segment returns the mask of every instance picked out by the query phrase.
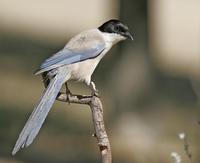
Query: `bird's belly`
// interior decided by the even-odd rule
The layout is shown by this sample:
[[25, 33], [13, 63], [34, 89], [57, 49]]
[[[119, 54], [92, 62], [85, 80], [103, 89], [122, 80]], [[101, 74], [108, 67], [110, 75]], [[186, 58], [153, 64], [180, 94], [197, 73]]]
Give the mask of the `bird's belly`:
[[91, 76], [100, 60], [98, 57], [97, 58], [85, 60], [85, 61], [80, 62], [69, 65], [68, 65], [71, 71], [71, 77], [70, 79], [74, 80], [83, 81], [87, 83], [88, 84], [90, 84]]
[[97, 57], [92, 59], [88, 59], [84, 61], [79, 62], [72, 64], [66, 66], [67, 69], [70, 70], [70, 79], [68, 80], [76, 80], [85, 82], [88, 86], [89, 85], [91, 81], [91, 76], [93, 73], [95, 69], [99, 62], [103, 57], [109, 50], [111, 48], [111, 44], [108, 44], [104, 51]]

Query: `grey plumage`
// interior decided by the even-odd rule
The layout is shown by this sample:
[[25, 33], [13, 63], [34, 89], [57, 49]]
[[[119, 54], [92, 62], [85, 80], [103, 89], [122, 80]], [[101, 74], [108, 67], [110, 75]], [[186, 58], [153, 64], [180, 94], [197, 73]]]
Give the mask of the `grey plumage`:
[[61, 88], [64, 83], [71, 79], [85, 82], [91, 88], [93, 96], [97, 91], [92, 80], [91, 82], [91, 77], [96, 67], [105, 54], [109, 51], [112, 46], [118, 42], [124, 40], [127, 38], [133, 39], [131, 35], [128, 31], [128, 27], [127, 27], [117, 20], [110, 20], [98, 28], [82, 32], [71, 39], [62, 50], [52, 56], [44, 61], [36, 72], [35, 75], [42, 73], [43, 78], [44, 82], [46, 88], [40, 100], [38, 105], [34, 109], [34, 110], [29, 118], [20, 134], [18, 139], [12, 152], [13, 156], [20, 148], [23, 148], [29, 146], [37, 135], [49, 112]]
[[[84, 64], [82, 61], [94, 58], [101, 54], [101, 53], [105, 48], [105, 44], [100, 38], [97, 42], [93, 41], [93, 47], [94, 48], [90, 48], [89, 44], [92, 43], [92, 37], [87, 37], [84, 42], [78, 41], [87, 35], [88, 35], [87, 31], [76, 36], [69, 41], [68, 46], [65, 46], [62, 50], [45, 60], [41, 65], [38, 71], [35, 73], [36, 75], [41, 73], [48, 72], [47, 79], [48, 77], [50, 82], [48, 86], [45, 90], [42, 96], [38, 105], [37, 105], [29, 118], [20, 134], [12, 153], [14, 155], [21, 148], [29, 146], [37, 135], [45, 119], [53, 104], [60, 89], [65, 82], [72, 77], [76, 76], [79, 81], [80, 76], [74, 75], [74, 65], [76, 68], [76, 64], [80, 64], [77, 62], [81, 62]], [[76, 49], [76, 47], [82, 47], [83, 48]]]
[[67, 65], [83, 61], [89, 59], [91, 59], [98, 56], [104, 50], [105, 46], [105, 44], [103, 43], [99, 43], [96, 47], [91, 49], [87, 49], [83, 51], [79, 52], [74, 51], [67, 48], [62, 49], [62, 50], [55, 54], [51, 57], [45, 60], [41, 65], [39, 70], [35, 73], [36, 75], [52, 69], [54, 69], [64, 65]]
[[58, 71], [56, 75], [51, 81], [47, 88], [45, 90], [41, 98], [39, 103], [35, 108], [28, 120], [21, 133], [20, 134], [15, 146], [12, 152], [13, 156], [20, 148], [23, 148], [29, 146], [38, 133], [41, 127], [45, 120], [47, 115], [51, 108], [56, 97], [57, 96], [60, 89], [61, 88], [64, 81], [64, 80], [69, 73], [70, 72], [64, 71]]

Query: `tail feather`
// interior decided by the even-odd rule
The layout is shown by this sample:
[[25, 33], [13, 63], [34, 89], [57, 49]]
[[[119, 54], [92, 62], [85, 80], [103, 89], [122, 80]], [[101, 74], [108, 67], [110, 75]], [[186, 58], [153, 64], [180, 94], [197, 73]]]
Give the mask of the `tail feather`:
[[63, 71], [59, 71], [57, 75], [53, 78], [44, 92], [42, 96], [38, 105], [37, 105], [32, 113], [29, 118], [20, 134], [18, 139], [12, 152], [12, 155], [15, 155], [18, 150], [20, 150], [20, 148], [23, 148], [28, 146], [32, 143], [34, 139], [37, 135], [49, 112], [57, 96], [57, 95], [61, 88], [63, 83], [65, 82], [66, 77], [68, 74], [68, 72]]

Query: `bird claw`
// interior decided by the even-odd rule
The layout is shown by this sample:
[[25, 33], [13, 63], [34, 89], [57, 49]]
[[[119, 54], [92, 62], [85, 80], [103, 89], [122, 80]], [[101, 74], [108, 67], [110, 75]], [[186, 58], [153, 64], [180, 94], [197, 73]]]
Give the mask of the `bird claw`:
[[92, 96], [96, 96], [96, 97], [100, 98], [99, 92], [97, 90], [93, 92], [92, 91]]
[[68, 102], [69, 105], [70, 103], [70, 98], [72, 95], [73, 94], [69, 91], [67, 91], [66, 94], [66, 99]]
[[96, 96], [96, 97], [100, 98], [99, 91], [97, 90], [94, 82], [91, 82], [90, 85], [90, 87], [92, 91], [92, 96]]

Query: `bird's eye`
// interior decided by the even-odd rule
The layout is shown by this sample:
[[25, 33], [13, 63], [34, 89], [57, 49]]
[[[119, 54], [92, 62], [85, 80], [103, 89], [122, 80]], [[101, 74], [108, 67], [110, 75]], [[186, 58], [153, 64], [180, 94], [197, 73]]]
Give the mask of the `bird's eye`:
[[115, 31], [120, 32], [121, 30], [119, 26], [115, 26]]

